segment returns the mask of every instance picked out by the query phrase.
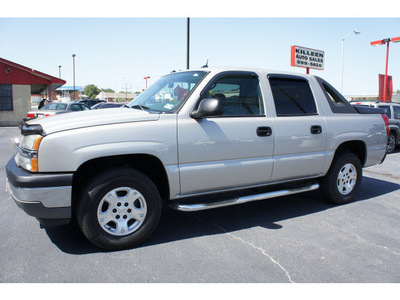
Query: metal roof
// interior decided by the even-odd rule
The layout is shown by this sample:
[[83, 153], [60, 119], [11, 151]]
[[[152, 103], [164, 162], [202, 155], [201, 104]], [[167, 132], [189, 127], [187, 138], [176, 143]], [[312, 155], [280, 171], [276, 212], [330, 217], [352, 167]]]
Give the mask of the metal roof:
[[0, 57], [0, 83], [5, 84], [23, 84], [35, 86], [34, 93], [40, 93], [40, 89], [45, 89], [47, 85], [52, 92], [66, 83], [66, 81], [61, 79], [44, 73], [28, 67], [13, 62]]

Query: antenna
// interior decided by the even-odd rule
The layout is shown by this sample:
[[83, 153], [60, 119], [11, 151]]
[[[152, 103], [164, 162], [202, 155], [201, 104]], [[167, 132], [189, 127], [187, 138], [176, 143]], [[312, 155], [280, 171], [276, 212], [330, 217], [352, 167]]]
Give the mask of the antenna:
[[208, 68], [208, 60], [209, 60], [208, 58], [206, 64], [201, 67], [202, 68]]

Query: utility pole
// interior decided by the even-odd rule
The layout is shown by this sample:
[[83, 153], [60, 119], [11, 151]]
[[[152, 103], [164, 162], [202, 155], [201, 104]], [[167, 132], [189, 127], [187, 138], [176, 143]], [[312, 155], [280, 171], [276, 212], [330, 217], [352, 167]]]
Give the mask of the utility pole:
[[190, 40], [190, 18], [187, 18], [187, 69], [191, 68], [190, 67], [189, 60], [189, 56]]
[[75, 95], [75, 60], [76, 54], [72, 54], [73, 62], [73, 100], [75, 100], [74, 93]]
[[[127, 98], [128, 90], [128, 83], [125, 83], [125, 90], [126, 98], [126, 102], [128, 102], [128, 96]], [[130, 86], [129, 88], [130, 90], [132, 86]]]

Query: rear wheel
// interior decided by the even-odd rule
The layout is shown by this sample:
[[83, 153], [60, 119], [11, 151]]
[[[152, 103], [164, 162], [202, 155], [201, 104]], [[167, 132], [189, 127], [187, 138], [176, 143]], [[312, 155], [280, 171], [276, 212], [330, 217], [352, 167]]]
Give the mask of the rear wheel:
[[336, 204], [344, 204], [352, 201], [356, 195], [360, 188], [362, 177], [362, 167], [359, 158], [354, 154], [350, 152], [343, 152], [336, 156], [333, 161], [330, 169], [325, 177], [321, 181], [321, 192], [325, 199]]
[[128, 248], [136, 246], [143, 242], [150, 236], [157, 226], [160, 218], [162, 205], [158, 190], [152, 181], [142, 173], [133, 169], [127, 168], [117, 168], [98, 174], [82, 191], [81, 196], [77, 205], [77, 219], [80, 227], [85, 236], [94, 244], [106, 250], [116, 250]]

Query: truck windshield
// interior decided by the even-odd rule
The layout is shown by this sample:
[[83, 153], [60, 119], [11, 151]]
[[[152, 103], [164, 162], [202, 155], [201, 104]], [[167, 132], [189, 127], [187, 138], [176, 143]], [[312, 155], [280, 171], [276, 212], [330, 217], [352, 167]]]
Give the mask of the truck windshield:
[[187, 72], [173, 73], [162, 77], [127, 105], [131, 108], [153, 111], [161, 113], [175, 113], [185, 101], [190, 93], [207, 73], [203, 71], [189, 71]]

